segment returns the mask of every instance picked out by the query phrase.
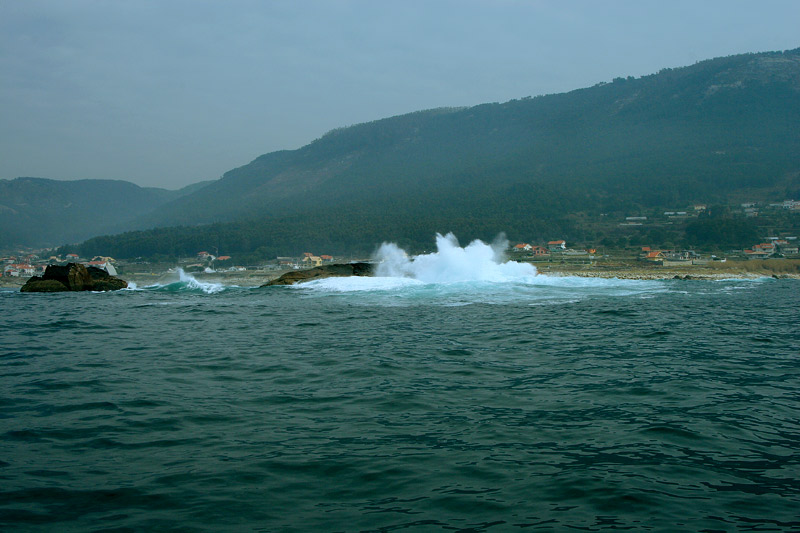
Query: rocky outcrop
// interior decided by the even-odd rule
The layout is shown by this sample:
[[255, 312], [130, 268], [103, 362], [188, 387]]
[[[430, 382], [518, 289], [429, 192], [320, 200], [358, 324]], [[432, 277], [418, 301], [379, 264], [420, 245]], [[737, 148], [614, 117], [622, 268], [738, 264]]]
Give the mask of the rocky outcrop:
[[274, 280], [270, 281], [261, 287], [280, 285], [290, 285], [307, 281], [332, 277], [372, 276], [374, 272], [374, 265], [370, 263], [349, 263], [345, 264], [335, 264], [322, 266], [304, 270], [292, 271], [285, 274]]
[[92, 287], [87, 290], [98, 291], [109, 291], [127, 288], [128, 284], [126, 281], [111, 275], [106, 270], [91, 266], [87, 268], [87, 270], [92, 280]]
[[111, 276], [104, 270], [91, 266], [87, 269], [84, 265], [77, 263], [69, 263], [65, 265], [51, 265], [46, 268], [43, 276], [33, 276], [20, 288], [20, 292], [54, 292], [77, 291], [107, 291], [123, 289], [127, 287], [127, 281]]

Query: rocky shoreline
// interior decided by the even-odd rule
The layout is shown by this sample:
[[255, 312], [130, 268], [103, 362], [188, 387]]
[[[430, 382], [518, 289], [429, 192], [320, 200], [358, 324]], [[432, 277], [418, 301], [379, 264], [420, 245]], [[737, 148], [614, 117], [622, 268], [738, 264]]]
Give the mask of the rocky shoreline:
[[20, 288], [20, 292], [68, 292], [89, 291], [100, 292], [120, 290], [125, 288], [129, 285], [125, 280], [109, 275], [107, 271], [91, 266], [87, 267], [80, 263], [69, 263], [65, 265], [51, 265], [47, 267], [43, 275], [30, 277]]
[[[645, 267], [634, 265], [621, 265], [607, 266], [603, 265], [579, 266], [542, 264], [537, 266], [540, 274], [551, 276], [571, 276], [593, 278], [643, 280], [709, 280], [734, 279], [754, 279], [768, 277], [784, 279], [800, 279], [800, 273], [791, 269], [763, 268], [769, 265], [745, 262], [711, 267], [695, 267], [671, 268]], [[283, 276], [297, 280], [313, 278], [308, 270], [253, 271], [241, 272], [195, 273], [191, 275], [200, 281], [247, 287], [258, 287], [268, 285], [287, 284], [274, 282]], [[122, 274], [117, 277], [141, 287], [174, 281], [172, 273], [148, 273]], [[9, 289], [18, 289], [25, 284], [27, 278], [0, 277], [0, 288]], [[338, 275], [352, 275], [347, 273]]]
[[643, 280], [668, 280], [672, 279], [691, 280], [752, 279], [765, 278], [800, 279], [800, 260], [774, 260], [770, 261], [735, 261], [711, 263], [707, 265], [668, 266], [670, 267], [644, 265], [635, 263], [607, 265], [602, 264], [588, 265], [557, 265], [549, 264], [537, 265], [539, 273], [548, 275]]
[[[690, 267], [664, 269], [618, 266], [612, 268], [594, 267], [569, 268], [569, 266], [554, 265], [548, 269], [539, 267], [539, 273], [543, 275], [564, 277], [571, 276], [591, 278], [642, 280], [710, 280], [735, 279], [755, 279], [769, 277], [788, 279], [800, 279], [800, 274], [766, 270], [750, 271], [734, 268], [721, 269]], [[192, 276], [201, 281], [248, 287], [258, 287], [266, 285], [285, 285], [290, 283], [274, 282], [284, 276], [294, 282], [321, 278], [309, 270], [286, 270], [266, 272], [258, 271], [253, 272], [215, 273], [196, 273]], [[133, 277], [128, 281], [134, 281], [140, 286], [156, 283], [158, 276]]]
[[267, 282], [261, 287], [287, 285], [291, 285], [302, 282], [333, 277], [372, 276], [374, 272], [374, 264], [365, 262], [356, 262], [358, 263], [335, 264], [316, 267], [310, 269], [291, 271], [284, 274], [277, 278]]

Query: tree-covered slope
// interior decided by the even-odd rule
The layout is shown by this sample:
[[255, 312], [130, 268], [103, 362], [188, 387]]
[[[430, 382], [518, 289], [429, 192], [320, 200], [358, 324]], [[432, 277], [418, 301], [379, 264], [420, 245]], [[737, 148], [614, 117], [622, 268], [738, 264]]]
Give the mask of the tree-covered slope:
[[354, 204], [381, 206], [393, 205], [399, 216], [412, 210], [419, 197], [437, 197], [443, 206], [459, 201], [464, 191], [489, 196], [513, 186], [557, 184], [566, 196], [589, 191], [601, 206], [603, 201], [631, 200], [647, 205], [721, 200], [741, 189], [764, 191], [796, 187], [790, 176], [799, 169], [800, 137], [795, 132], [800, 114], [800, 49], [782, 53], [749, 54], [716, 59], [635, 79], [629, 78], [566, 93], [467, 108], [425, 111], [335, 130], [299, 150], [265, 154], [249, 164], [226, 173], [222, 179], [196, 193], [164, 205], [138, 221], [139, 227], [203, 223], [285, 215]]
[[[203, 189], [163, 205], [135, 221], [133, 227], [154, 229], [95, 239], [82, 246], [81, 253], [102, 252], [122, 257], [156, 254], [181, 255], [212, 247], [231, 253], [289, 254], [311, 249], [340, 253], [366, 250], [387, 238], [419, 250], [429, 245], [434, 231], [455, 231], [462, 239], [489, 238], [504, 230], [513, 239], [567, 238], [584, 242], [602, 238], [602, 230], [586, 228], [601, 219], [601, 213], [633, 214], [644, 210], [673, 209], [693, 203], [718, 204], [800, 197], [800, 136], [796, 132], [800, 117], [800, 49], [792, 51], [742, 55], [715, 59], [638, 78], [619, 79], [572, 92], [459, 109], [430, 110], [335, 130], [298, 150], [270, 153], [230, 172]], [[666, 240], [681, 238], [674, 231], [663, 229]]]

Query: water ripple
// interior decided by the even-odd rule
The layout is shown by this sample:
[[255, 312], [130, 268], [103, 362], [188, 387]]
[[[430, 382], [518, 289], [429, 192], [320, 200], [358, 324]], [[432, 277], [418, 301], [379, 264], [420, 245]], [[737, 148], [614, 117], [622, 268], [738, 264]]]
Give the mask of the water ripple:
[[15, 310], [0, 317], [0, 529], [12, 531], [168, 530], [193, 531], [330, 531], [451, 530], [455, 531], [656, 529], [661, 531], [798, 530], [800, 413], [796, 282], [709, 282], [572, 286], [564, 279], [479, 296], [476, 289], [411, 286], [404, 289], [321, 292], [312, 288], [293, 290], [137, 290], [115, 295], [28, 298], [23, 294], [4, 294], [2, 302]]

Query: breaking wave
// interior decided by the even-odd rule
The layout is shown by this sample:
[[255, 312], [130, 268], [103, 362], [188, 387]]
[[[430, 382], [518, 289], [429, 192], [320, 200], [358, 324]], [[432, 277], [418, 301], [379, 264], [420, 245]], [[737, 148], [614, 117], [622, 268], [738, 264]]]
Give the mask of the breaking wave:
[[228, 288], [224, 285], [220, 283], [207, 282], [199, 281], [190, 274], [179, 268], [176, 272], [178, 279], [174, 281], [166, 283], [159, 283], [144, 287], [143, 290], [163, 292], [190, 292], [210, 294], [214, 294], [222, 292]]
[[411, 257], [394, 243], [384, 243], [376, 253], [375, 260], [379, 262], [376, 277], [396, 277], [411, 278], [427, 283], [444, 283], [478, 281], [487, 281], [504, 282], [530, 279], [537, 275], [536, 269], [533, 265], [508, 261], [504, 254], [509, 242], [501, 235], [491, 245], [479, 240], [475, 240], [465, 247], [460, 246], [455, 235], [449, 233], [444, 236], [437, 234], [436, 239], [437, 252]]
[[456, 237], [450, 233], [436, 236], [436, 252], [410, 256], [395, 243], [384, 243], [372, 258], [377, 264], [375, 277], [328, 278], [304, 283], [294, 287], [315, 294], [357, 294], [367, 297], [374, 296], [389, 302], [434, 301], [446, 305], [462, 305], [472, 303], [502, 303], [526, 301], [532, 303], [552, 303], [573, 301], [593, 296], [645, 296], [665, 290], [665, 285], [658, 281], [627, 280], [545, 275], [539, 274], [533, 265], [508, 260], [505, 254], [508, 244], [502, 235], [489, 244], [476, 239], [464, 247], [460, 246]]

